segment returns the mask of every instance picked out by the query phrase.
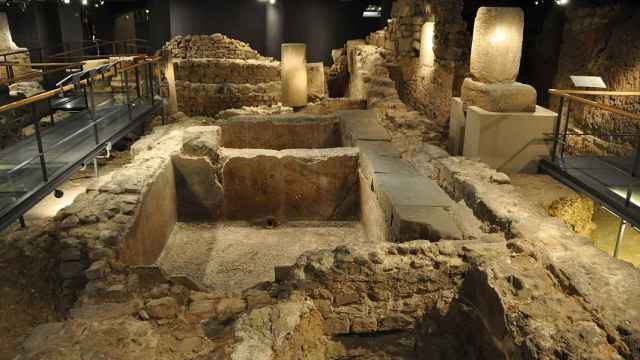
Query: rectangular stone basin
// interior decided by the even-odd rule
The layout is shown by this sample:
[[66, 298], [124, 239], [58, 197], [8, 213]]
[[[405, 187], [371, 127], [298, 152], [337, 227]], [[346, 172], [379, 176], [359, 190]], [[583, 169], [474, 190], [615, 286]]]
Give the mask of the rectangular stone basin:
[[342, 146], [340, 124], [336, 116], [321, 116], [305, 115], [292, 113], [288, 114], [268, 116], [239, 116], [231, 118], [220, 124], [222, 131], [222, 146], [226, 148], [249, 149], [270, 149], [274, 150], [334, 148]]

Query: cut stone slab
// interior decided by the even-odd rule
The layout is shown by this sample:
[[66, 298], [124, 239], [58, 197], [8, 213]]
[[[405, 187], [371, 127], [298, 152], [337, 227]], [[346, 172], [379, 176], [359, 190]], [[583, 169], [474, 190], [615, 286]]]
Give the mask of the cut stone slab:
[[316, 101], [324, 99], [327, 95], [327, 89], [325, 73], [324, 69], [324, 65], [321, 61], [317, 63], [307, 63], [308, 81], [308, 96], [311, 101]]
[[415, 206], [399, 206], [393, 208], [393, 215], [391, 227], [392, 231], [392, 240], [395, 242], [403, 242], [412, 241], [418, 239], [434, 241], [445, 240], [459, 240], [463, 239], [463, 235], [456, 223], [453, 215], [447, 208], [441, 207]]
[[341, 121], [343, 140], [343, 145], [353, 145], [358, 140], [381, 141], [391, 141], [391, 137], [387, 130], [378, 123], [378, 113], [374, 110], [346, 110], [337, 112], [338, 116]]
[[394, 148], [390, 141], [377, 141], [361, 140], [357, 140], [354, 145], [358, 148], [361, 154], [365, 153], [371, 156], [372, 155], [390, 158], [401, 158], [400, 152]]
[[405, 175], [412, 176], [418, 176], [419, 174], [411, 164], [406, 161], [399, 158], [383, 156], [365, 152], [360, 154], [360, 169], [365, 177], [372, 179], [375, 174]]
[[222, 125], [222, 143], [224, 147], [246, 149], [272, 149], [276, 150], [293, 149], [308, 149], [341, 147], [340, 124], [336, 116], [326, 116], [291, 114], [258, 116], [239, 116], [228, 119]]
[[216, 171], [216, 167], [205, 157], [190, 157], [180, 155], [172, 157], [175, 177], [177, 209], [178, 221], [215, 221], [221, 218], [221, 212], [223, 201], [222, 187], [217, 180]]
[[331, 149], [301, 150], [285, 150], [281, 151], [250, 149], [221, 149], [220, 153], [225, 201], [225, 218], [231, 220], [240, 220], [257, 221], [273, 218], [283, 221], [293, 221], [312, 220], [316, 221], [339, 220], [351, 220], [357, 218], [359, 205], [358, 182], [358, 150], [354, 148], [335, 148]]
[[526, 112], [531, 113], [536, 111], [537, 95], [537, 91], [532, 86], [516, 82], [508, 83], [491, 84], [475, 81], [467, 77], [463, 82], [461, 94], [462, 98], [466, 106], [477, 106], [487, 111], [504, 113], [507, 112]]
[[382, 207], [415, 206], [440, 207], [452, 207], [454, 204], [453, 200], [441, 189], [435, 181], [418, 175], [404, 175], [382, 174], [376, 174], [374, 177], [374, 188], [381, 198]]
[[518, 7], [481, 7], [476, 15], [473, 38], [470, 63], [470, 70], [474, 79], [488, 83], [511, 82], [516, 80], [519, 72], [522, 52], [524, 24], [524, 12]]

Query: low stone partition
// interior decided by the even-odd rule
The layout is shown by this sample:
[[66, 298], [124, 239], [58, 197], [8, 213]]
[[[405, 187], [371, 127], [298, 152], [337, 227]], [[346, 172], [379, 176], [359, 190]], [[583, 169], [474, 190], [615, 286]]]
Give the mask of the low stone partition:
[[378, 113], [373, 110], [348, 110], [337, 112], [341, 121], [343, 141], [347, 145], [358, 147], [360, 151], [360, 168], [359, 172], [363, 207], [363, 222], [369, 238], [385, 241], [404, 242], [419, 239], [436, 241], [442, 239], [454, 240], [483, 237], [481, 226], [474, 217], [457, 204], [440, 188], [436, 182], [422, 175], [409, 163], [403, 160], [391, 144], [391, 135], [378, 123]]
[[279, 103], [281, 96], [281, 86], [280, 82], [272, 82], [256, 84], [241, 84], [223, 83], [217, 84], [193, 83], [186, 81], [176, 81], [177, 98], [179, 110], [191, 116], [207, 116], [214, 117], [220, 112], [227, 109], [244, 107], [245, 106], [271, 106]]
[[321, 221], [358, 220], [359, 212], [358, 183], [357, 173], [358, 161], [358, 150], [351, 148], [335, 148], [312, 150], [286, 150], [280, 151], [256, 149], [220, 149], [220, 158], [223, 188], [225, 200], [224, 211], [225, 219], [259, 221], [272, 218], [276, 221], [302, 221], [306, 220]]
[[334, 148], [342, 146], [340, 131], [340, 124], [336, 116], [332, 115], [324, 116], [319, 116], [295, 114], [285, 114], [283, 115], [259, 116], [241, 116], [233, 117], [220, 124], [222, 131], [222, 146], [229, 148], [267, 149], [279, 150], [290, 149], [301, 149]]
[[234, 84], [256, 84], [280, 81], [280, 63], [276, 61], [244, 60], [228, 59], [185, 59], [174, 62], [174, 68], [176, 80], [195, 83], [214, 84], [229, 83]]

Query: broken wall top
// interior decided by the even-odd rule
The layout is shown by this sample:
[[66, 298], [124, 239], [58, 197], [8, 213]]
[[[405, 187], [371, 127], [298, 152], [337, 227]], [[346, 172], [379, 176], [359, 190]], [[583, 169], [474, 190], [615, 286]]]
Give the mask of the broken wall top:
[[163, 48], [169, 52], [172, 58], [185, 59], [196, 59], [200, 58], [219, 59], [261, 60], [265, 60], [269, 59], [262, 56], [248, 44], [241, 41], [230, 38], [218, 33], [211, 35], [195, 35], [177, 36], [170, 40]]

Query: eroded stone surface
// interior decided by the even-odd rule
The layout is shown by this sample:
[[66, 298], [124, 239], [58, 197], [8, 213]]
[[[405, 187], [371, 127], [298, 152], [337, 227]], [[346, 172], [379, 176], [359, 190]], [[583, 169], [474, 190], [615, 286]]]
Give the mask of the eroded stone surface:
[[[519, 72], [522, 53], [524, 26], [524, 13], [521, 8], [509, 7], [481, 7], [476, 14], [471, 54], [470, 67], [471, 74], [476, 81], [491, 83], [512, 82], [516, 80]], [[501, 55], [496, 56], [496, 52]]]
[[225, 218], [233, 220], [254, 220], [273, 218], [283, 221], [308, 220], [347, 220], [356, 218], [358, 211], [357, 174], [358, 150], [351, 148], [337, 148], [333, 149], [299, 150], [287, 150], [279, 151], [251, 149], [222, 149], [220, 152], [222, 167], [221, 173], [225, 198]]
[[477, 106], [487, 111], [494, 112], [536, 112], [537, 92], [532, 86], [516, 82], [510, 83], [482, 83], [468, 78], [463, 82], [461, 94], [462, 99], [467, 106]]

